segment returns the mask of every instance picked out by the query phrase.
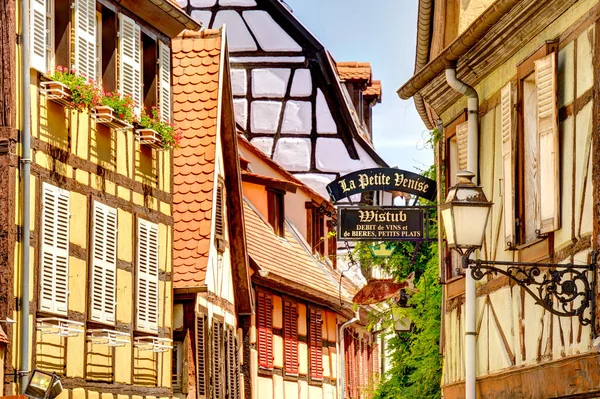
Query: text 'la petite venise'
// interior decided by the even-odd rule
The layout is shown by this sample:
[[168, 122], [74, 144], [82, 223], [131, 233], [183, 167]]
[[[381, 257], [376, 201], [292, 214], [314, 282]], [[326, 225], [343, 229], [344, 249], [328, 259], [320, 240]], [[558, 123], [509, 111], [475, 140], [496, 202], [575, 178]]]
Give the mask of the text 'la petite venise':
[[414, 179], [406, 178], [403, 173], [394, 173], [394, 177], [383, 173], [377, 173], [370, 176], [367, 174], [358, 174], [358, 183], [353, 179], [343, 179], [338, 182], [341, 188], [344, 193], [356, 189], [357, 185], [363, 190], [376, 186], [390, 186], [392, 181], [394, 186], [399, 189], [406, 188], [425, 193], [429, 187], [428, 183]]

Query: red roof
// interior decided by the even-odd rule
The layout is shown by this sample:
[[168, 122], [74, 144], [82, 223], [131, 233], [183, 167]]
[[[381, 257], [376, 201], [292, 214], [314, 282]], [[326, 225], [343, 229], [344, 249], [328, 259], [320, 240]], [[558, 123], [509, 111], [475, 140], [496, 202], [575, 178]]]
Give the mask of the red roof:
[[342, 81], [348, 81], [355, 81], [353, 82], [365, 81], [370, 84], [372, 77], [371, 67], [369, 62], [358, 62], [354, 61], [352, 62], [336, 62], [337, 71]]
[[199, 32], [185, 31], [173, 41], [173, 105], [174, 123], [183, 135], [179, 148], [174, 151], [173, 211], [174, 223], [174, 270], [173, 281], [175, 289], [204, 285], [210, 244], [211, 226], [215, 168], [215, 159], [219, 94], [219, 76], [221, 53], [221, 30], [204, 30]]

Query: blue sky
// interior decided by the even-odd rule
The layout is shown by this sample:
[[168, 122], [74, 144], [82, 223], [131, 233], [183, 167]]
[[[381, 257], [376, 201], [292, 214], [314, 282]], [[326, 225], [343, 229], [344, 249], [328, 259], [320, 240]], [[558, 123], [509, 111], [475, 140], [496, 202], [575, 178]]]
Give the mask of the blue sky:
[[418, 115], [412, 101], [403, 101], [396, 95], [396, 90], [412, 76], [414, 69], [417, 9], [418, 0], [284, 0], [293, 10], [295, 16], [309, 29], [330, 52], [337, 61], [365, 61], [371, 63], [374, 78], [382, 81], [383, 93], [382, 102], [374, 107], [373, 116], [374, 143], [377, 151], [390, 166], [395, 166], [407, 170], [424, 169], [433, 163], [433, 151], [424, 147], [424, 140], [427, 136], [427, 130]]

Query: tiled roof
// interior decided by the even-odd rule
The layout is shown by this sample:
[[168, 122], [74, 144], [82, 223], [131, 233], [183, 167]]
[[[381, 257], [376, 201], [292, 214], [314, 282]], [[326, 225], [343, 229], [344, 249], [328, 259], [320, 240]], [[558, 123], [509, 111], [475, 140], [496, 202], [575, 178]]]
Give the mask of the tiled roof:
[[183, 133], [180, 148], [174, 151], [174, 173], [173, 206], [174, 228], [174, 270], [173, 281], [175, 289], [204, 285], [210, 244], [212, 206], [213, 200], [215, 153], [216, 148], [219, 78], [221, 47], [221, 30], [204, 30], [199, 32], [185, 31], [173, 41], [173, 112], [175, 125]]
[[371, 71], [371, 67], [369, 62], [357, 62], [336, 62], [337, 71], [342, 81], [364, 81], [371, 82], [372, 75]]
[[[322, 264], [312, 256], [307, 248], [308, 244], [300, 242], [301, 238], [294, 233], [290, 224], [285, 223], [285, 237], [280, 237], [275, 234], [272, 227], [244, 200], [244, 213], [248, 253], [250, 257], [261, 269], [291, 282], [294, 288], [306, 287], [326, 295], [333, 299], [339, 298], [339, 284], [327, 270], [326, 266]], [[343, 290], [342, 294], [344, 299], [349, 303], [350, 299]]]
[[363, 91], [363, 97], [367, 98], [368, 99], [377, 99], [378, 102], [381, 102], [381, 81], [379, 80], [373, 80], [369, 86], [365, 89]]

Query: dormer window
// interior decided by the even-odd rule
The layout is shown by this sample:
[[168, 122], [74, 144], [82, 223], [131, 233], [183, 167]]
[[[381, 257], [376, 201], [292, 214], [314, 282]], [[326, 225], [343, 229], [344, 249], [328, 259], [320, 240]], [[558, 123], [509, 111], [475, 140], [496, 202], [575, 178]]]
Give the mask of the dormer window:
[[325, 229], [325, 224], [324, 213], [312, 202], [306, 202], [307, 216], [307, 242], [311, 245], [312, 251], [321, 255], [325, 255], [325, 237], [324, 233]]
[[284, 207], [284, 198], [285, 192], [277, 189], [267, 188], [268, 212], [268, 220], [274, 231], [278, 236], [283, 237], [284, 235], [284, 220], [285, 216]]

